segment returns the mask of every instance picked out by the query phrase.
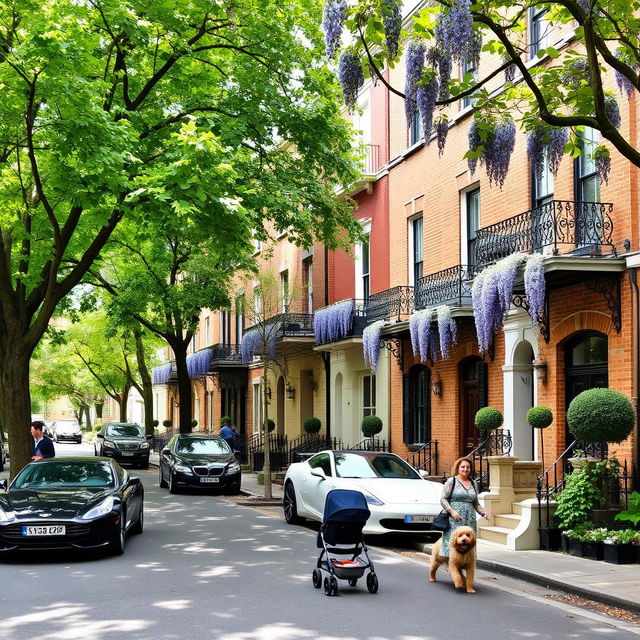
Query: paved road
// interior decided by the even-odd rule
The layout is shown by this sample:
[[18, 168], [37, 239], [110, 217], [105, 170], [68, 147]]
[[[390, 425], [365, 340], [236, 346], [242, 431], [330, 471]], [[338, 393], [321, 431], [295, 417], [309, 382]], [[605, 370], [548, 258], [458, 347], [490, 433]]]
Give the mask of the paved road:
[[568, 638], [572, 640], [604, 638], [618, 640], [634, 637], [635, 629], [603, 617], [556, 605], [515, 586], [498, 585], [490, 574], [480, 574], [477, 595], [457, 594], [444, 574], [442, 583], [427, 583], [425, 563], [377, 549], [372, 552], [380, 580], [380, 593], [371, 596], [361, 584], [355, 590], [341, 582], [340, 596], [330, 598], [312, 587], [310, 576], [317, 554], [313, 529], [286, 526], [279, 513], [240, 506], [229, 499], [200, 494], [172, 495], [157, 487], [155, 471], [138, 471], [146, 488], [145, 533], [129, 539], [124, 557], [77, 557], [56, 555], [49, 558], [20, 557], [0, 564], [0, 640], [119, 640], [126, 639], [325, 640], [446, 640], [463, 636], [495, 640]]

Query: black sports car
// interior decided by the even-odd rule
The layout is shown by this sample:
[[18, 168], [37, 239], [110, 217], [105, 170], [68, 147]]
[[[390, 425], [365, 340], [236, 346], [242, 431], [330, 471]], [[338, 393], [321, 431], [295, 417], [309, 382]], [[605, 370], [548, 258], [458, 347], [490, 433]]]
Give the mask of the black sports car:
[[28, 464], [14, 479], [7, 490], [5, 480], [0, 482], [0, 506], [0, 551], [59, 549], [109, 549], [116, 555], [123, 554], [127, 533], [141, 533], [143, 529], [143, 512], [144, 490], [139, 478], [128, 474], [117, 462], [106, 458], [82, 457], [48, 458]]
[[170, 493], [175, 493], [179, 487], [189, 487], [211, 489], [223, 489], [230, 493], [240, 493], [241, 475], [240, 466], [229, 446], [222, 437], [194, 434], [181, 434], [172, 437], [161, 451], [159, 469], [159, 483], [161, 487], [169, 487]]
[[94, 443], [94, 452], [96, 456], [103, 456], [115, 459], [119, 462], [136, 464], [145, 470], [149, 468], [150, 442], [151, 436], [145, 437], [144, 431], [137, 423], [108, 422], [104, 425], [102, 431], [98, 433]]

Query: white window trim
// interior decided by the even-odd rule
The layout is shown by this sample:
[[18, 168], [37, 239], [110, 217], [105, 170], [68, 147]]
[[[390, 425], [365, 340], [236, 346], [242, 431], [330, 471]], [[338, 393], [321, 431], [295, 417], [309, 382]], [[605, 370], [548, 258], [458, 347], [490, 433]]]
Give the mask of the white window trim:
[[408, 282], [409, 286], [415, 286], [415, 282], [413, 264], [414, 266], [413, 257], [413, 246], [414, 242], [413, 231], [413, 224], [415, 220], [422, 218], [423, 220], [423, 266], [424, 264], [424, 217], [423, 212], [420, 212], [408, 218], [407, 219], [407, 236], [408, 240], [407, 245], [407, 254], [408, 258], [407, 262], [408, 276]]
[[[360, 300], [364, 298], [364, 289], [362, 279], [363, 275], [362, 268], [362, 243], [357, 243], [355, 246], [355, 298]], [[370, 219], [362, 224], [362, 230], [369, 238], [369, 254], [371, 257], [371, 224]], [[370, 270], [368, 274], [372, 274]]]
[[480, 183], [477, 182], [460, 190], [459, 194], [460, 202], [460, 247], [461, 265], [469, 265], [468, 245], [467, 240], [468, 240], [467, 195], [468, 193], [477, 189], [480, 187]]

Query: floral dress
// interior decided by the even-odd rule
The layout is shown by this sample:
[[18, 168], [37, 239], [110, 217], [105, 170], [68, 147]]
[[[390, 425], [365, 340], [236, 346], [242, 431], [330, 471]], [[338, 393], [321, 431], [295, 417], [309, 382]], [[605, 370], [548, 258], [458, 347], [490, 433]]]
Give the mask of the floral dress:
[[464, 486], [456, 477], [450, 477], [445, 483], [441, 500], [441, 503], [444, 509], [457, 511], [463, 519], [458, 521], [449, 515], [449, 529], [443, 533], [442, 542], [442, 548], [440, 555], [444, 557], [449, 557], [449, 545], [452, 532], [461, 526], [471, 526], [476, 534], [477, 532], [476, 517], [476, 509], [479, 505], [475, 483], [471, 480], [471, 485], [467, 490]]

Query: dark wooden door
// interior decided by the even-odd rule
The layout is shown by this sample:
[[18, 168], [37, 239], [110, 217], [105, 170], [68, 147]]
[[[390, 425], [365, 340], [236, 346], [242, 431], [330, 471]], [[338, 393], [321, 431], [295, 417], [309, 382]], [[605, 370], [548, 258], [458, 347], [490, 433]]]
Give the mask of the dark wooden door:
[[478, 381], [477, 380], [462, 380], [462, 393], [461, 404], [462, 412], [461, 419], [462, 421], [461, 430], [460, 456], [466, 455], [479, 445], [479, 433], [474, 421], [477, 412], [479, 408], [479, 398]]

